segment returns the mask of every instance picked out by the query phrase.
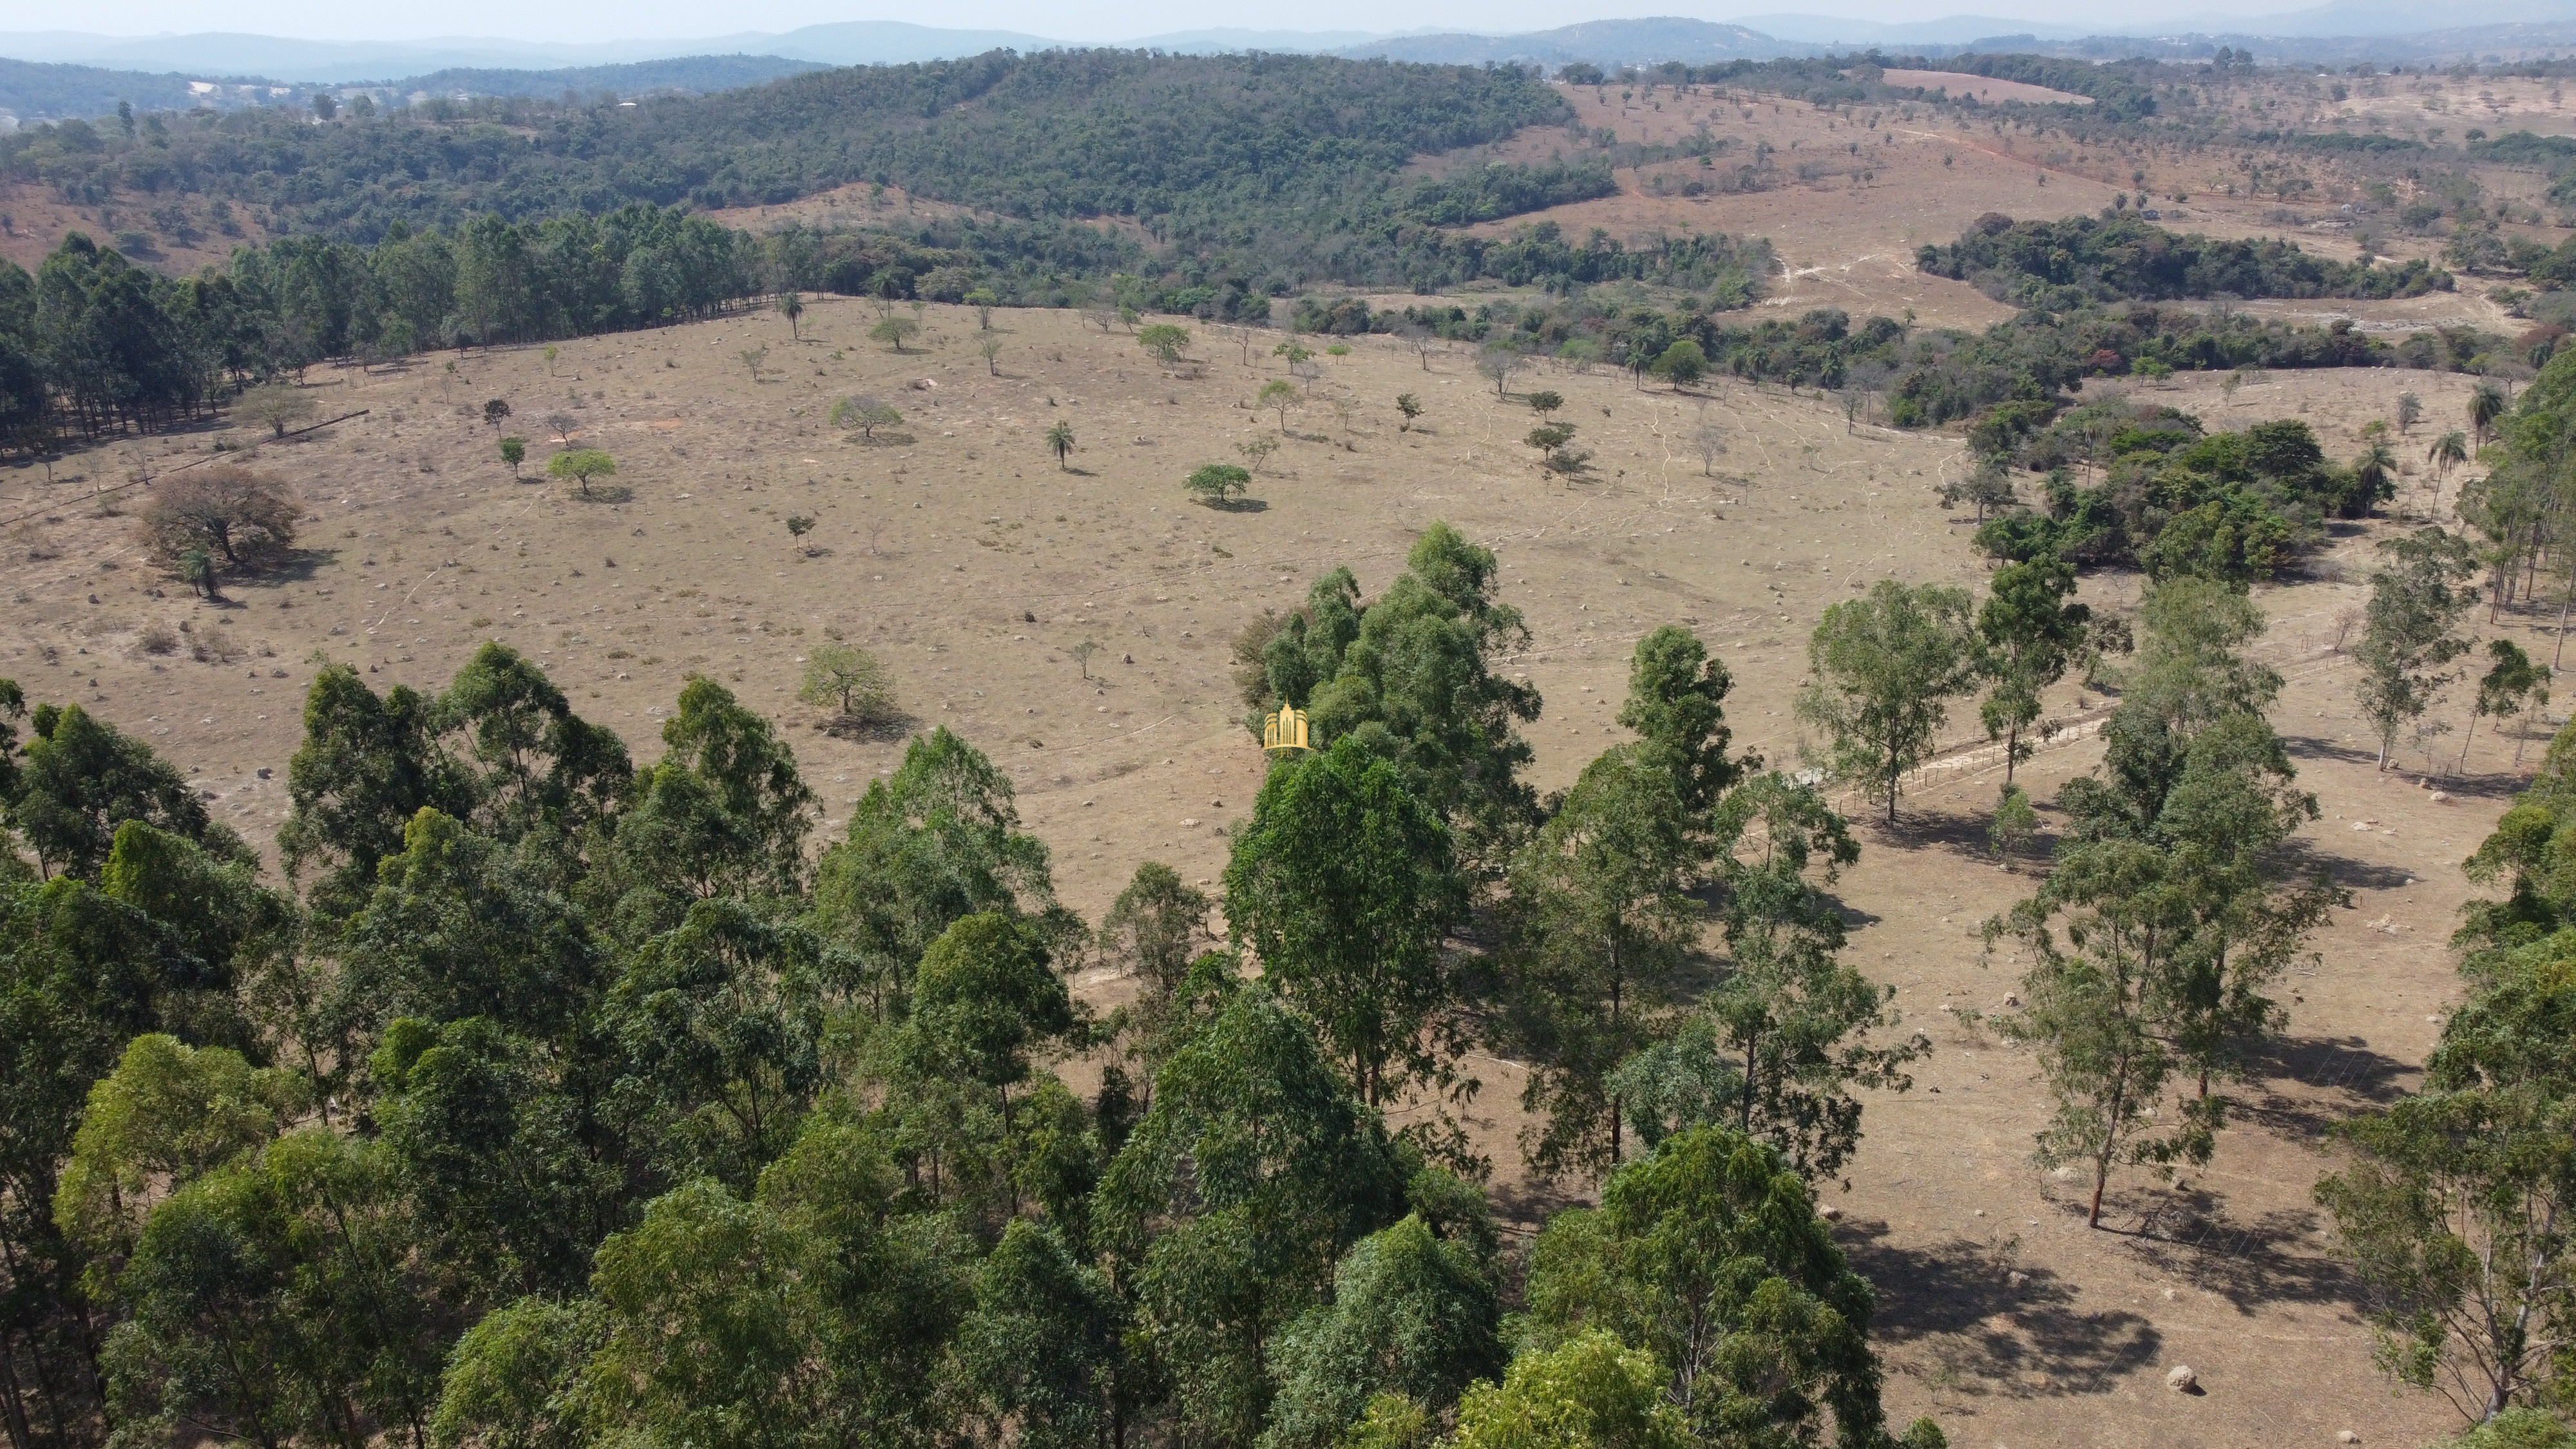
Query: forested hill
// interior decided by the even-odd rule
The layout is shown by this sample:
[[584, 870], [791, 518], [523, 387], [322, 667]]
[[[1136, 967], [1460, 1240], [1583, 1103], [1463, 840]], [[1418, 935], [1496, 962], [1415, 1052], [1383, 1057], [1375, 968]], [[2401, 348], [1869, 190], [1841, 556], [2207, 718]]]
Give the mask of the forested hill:
[[480, 212], [512, 218], [610, 210], [634, 202], [715, 207], [780, 202], [851, 182], [882, 182], [921, 196], [1023, 218], [1136, 216], [1167, 240], [1295, 218], [1306, 233], [1348, 229], [1396, 207], [1398, 170], [1413, 156], [1485, 143], [1571, 114], [1546, 86], [1518, 71], [1273, 55], [1188, 57], [1089, 49], [826, 71], [712, 96], [659, 98], [628, 106], [493, 100], [463, 109], [444, 103], [320, 123], [284, 110], [145, 118], [129, 130], [76, 123], [32, 129], [0, 142], [0, 173], [44, 183], [73, 200], [101, 201], [120, 188], [202, 192], [271, 209], [274, 228], [372, 242], [394, 222], [452, 224]]

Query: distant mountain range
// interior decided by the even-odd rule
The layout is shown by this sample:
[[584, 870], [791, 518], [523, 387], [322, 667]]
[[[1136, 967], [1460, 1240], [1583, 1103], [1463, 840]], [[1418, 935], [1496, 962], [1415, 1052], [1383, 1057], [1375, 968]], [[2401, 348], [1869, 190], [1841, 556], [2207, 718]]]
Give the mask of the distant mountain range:
[[[563, 92], [709, 91], [764, 81], [815, 67], [928, 61], [1004, 49], [1031, 51], [1078, 44], [1020, 32], [939, 28], [894, 21], [852, 21], [783, 32], [575, 44], [472, 38], [376, 42], [328, 42], [232, 33], [123, 37], [64, 31], [0, 34], [0, 109], [24, 120], [103, 113], [124, 99], [149, 110], [194, 104], [269, 104], [321, 85], [422, 93], [558, 95]], [[1904, 23], [1870, 22], [1804, 13], [1764, 13], [1725, 22], [1673, 17], [1595, 20], [1532, 33], [1294, 31], [1212, 28], [1136, 38], [1117, 44], [1187, 53], [1271, 50], [1459, 64], [1713, 62], [1811, 55], [1869, 47], [1929, 55], [2010, 48], [2098, 58], [2140, 55], [2187, 58], [2229, 43], [2276, 62], [2421, 61], [2576, 50], [2576, 0], [2482, 0], [2471, 15], [2455, 0], [2331, 0], [2323, 5], [2266, 16], [2204, 14], [2156, 25], [2115, 20], [2089, 27], [1968, 14]]]

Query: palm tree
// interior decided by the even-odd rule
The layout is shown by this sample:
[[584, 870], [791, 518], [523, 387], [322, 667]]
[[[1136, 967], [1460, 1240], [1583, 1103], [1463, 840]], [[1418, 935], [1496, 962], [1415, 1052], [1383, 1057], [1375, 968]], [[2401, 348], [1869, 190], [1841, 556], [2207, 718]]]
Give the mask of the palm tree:
[[2397, 461], [2392, 447], [2384, 437], [2374, 437], [2354, 462], [2353, 469], [2358, 495], [2358, 516], [2368, 517], [2378, 501], [2393, 494], [2393, 482]]
[[2505, 412], [2507, 404], [2502, 388], [2492, 380], [2479, 382], [2468, 400], [2467, 411], [2474, 441], [2482, 446], [2495, 421]]
[[2426, 456], [2427, 461], [2435, 470], [2436, 478], [2433, 520], [2438, 526], [2441, 522], [2441, 500], [2448, 473], [2455, 467], [2469, 462], [2470, 454], [2466, 433], [2455, 429], [2438, 437], [2429, 447]]
[[1066, 467], [1066, 459], [1075, 442], [1074, 433], [1068, 421], [1058, 420], [1045, 434], [1045, 440], [1057, 459], [1061, 471]]

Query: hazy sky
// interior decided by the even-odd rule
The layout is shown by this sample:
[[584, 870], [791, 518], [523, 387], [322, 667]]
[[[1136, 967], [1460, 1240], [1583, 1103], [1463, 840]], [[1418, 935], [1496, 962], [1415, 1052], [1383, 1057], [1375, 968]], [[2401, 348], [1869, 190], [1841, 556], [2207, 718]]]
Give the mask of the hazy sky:
[[[1389, 31], [1422, 27], [1498, 32], [1549, 28], [1586, 19], [1672, 14], [1719, 21], [1760, 13], [1812, 13], [1881, 21], [1921, 20], [1962, 13], [2068, 24], [2112, 17], [2111, 12], [2046, 0], [1819, 0], [1749, 0], [1733, 4], [1665, 0], [1568, 6], [1561, 0], [1314, 0], [1299, 6], [1211, 5], [1202, 0], [1124, 0], [1078, 5], [1031, 0], [952, 0], [938, 5], [910, 5], [882, 0], [744, 0], [713, 7], [696, 0], [444, 0], [430, 5], [358, 4], [343, 0], [121, 0], [117, 5], [67, 8], [37, 0], [0, 0], [0, 31], [67, 29], [126, 35], [219, 30], [338, 40], [484, 36], [570, 42], [782, 31], [812, 24], [856, 20], [891, 20], [943, 27], [1004, 29], [1075, 41], [1104, 41], [1216, 26], [1274, 29]], [[2117, 8], [2117, 20], [2130, 24], [2183, 15], [2260, 15], [2307, 7], [2317, 0], [2134, 0]]]

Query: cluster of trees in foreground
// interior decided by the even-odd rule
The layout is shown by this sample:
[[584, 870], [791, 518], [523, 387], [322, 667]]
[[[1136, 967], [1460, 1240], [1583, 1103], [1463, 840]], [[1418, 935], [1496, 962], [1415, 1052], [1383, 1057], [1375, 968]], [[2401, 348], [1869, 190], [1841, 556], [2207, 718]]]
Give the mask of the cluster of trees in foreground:
[[[1873, 1306], [1807, 1185], [1837, 1172], [1859, 1136], [1855, 1083], [1897, 1080], [1918, 1045], [1885, 1042], [1887, 993], [1836, 959], [1843, 924], [1823, 886], [1853, 846], [1822, 797], [1729, 751], [1723, 672], [1679, 629], [1640, 646], [1626, 743], [1550, 802], [1518, 780], [1537, 697], [1490, 667], [1521, 636], [1488, 553], [1436, 527], [1376, 600], [1329, 578], [1298, 628], [1329, 747], [1271, 773], [1223, 880], [1230, 942], [1210, 939], [1211, 898], [1151, 864], [1096, 925], [1055, 902], [1045, 847], [1020, 827], [1004, 773], [944, 729], [918, 740], [817, 851], [815, 798], [774, 726], [704, 678], [689, 681], [649, 768], [510, 649], [491, 644], [435, 695], [328, 667], [310, 689], [274, 882], [175, 766], [79, 706], [0, 701], [11, 848], [0, 868], [0, 1265], [0, 1422], [20, 1448], [208, 1434], [262, 1444], [562, 1445], [629, 1436], [720, 1445], [915, 1443], [1525, 1444], [1535, 1423], [1569, 1444], [1940, 1443], [1930, 1423], [1891, 1434], [1866, 1334]], [[1600, 1208], [1560, 1214], [1511, 1271], [1454, 1118], [1465, 1046], [1508, 1041], [1546, 1065], [1533, 1158], [1603, 1184]], [[1131, 975], [1136, 999], [1104, 1017], [1075, 1003], [1065, 977], [1094, 962]], [[1719, 974], [1696, 947], [1703, 889], [1717, 895], [1733, 968]], [[1399, 1103], [1434, 1108], [1402, 1133], [1384, 1115]], [[1459, 950], [1471, 921], [1502, 947]]]
[[[1096, 926], [1062, 907], [1002, 770], [944, 728], [919, 739], [816, 850], [817, 799], [773, 724], [704, 677], [687, 681], [649, 768], [510, 648], [491, 643], [436, 695], [326, 667], [308, 692], [275, 882], [179, 770], [100, 718], [0, 688], [0, 1420], [16, 1449], [208, 1434], [268, 1446], [408, 1442], [527, 1449], [629, 1437], [756, 1449], [841, 1442], [1629, 1449], [1800, 1443], [1939, 1445], [1929, 1420], [1892, 1434], [1867, 1336], [1874, 1301], [1815, 1203], [1861, 1142], [1864, 1089], [1904, 1090], [1929, 1040], [1899, 1033], [1890, 990], [1849, 965], [1834, 881], [1860, 847], [1826, 793], [1731, 746], [1725, 667], [1673, 626], [1639, 641], [1617, 743], [1545, 799], [1521, 779], [1540, 698], [1497, 668], [1528, 637], [1488, 551], [1435, 524], [1375, 599], [1340, 569], [1236, 641], [1246, 706], [1306, 708], [1319, 750], [1275, 763], [1233, 845], [1221, 902], [1149, 862]], [[2210, 1160], [2229, 1099], [2284, 1023], [2272, 989], [2341, 892], [2287, 870], [2288, 837], [2316, 814], [2266, 716], [2281, 680], [2246, 656], [2264, 619], [2240, 587], [2182, 575], [2148, 591], [2101, 769], [2064, 787], [2054, 865], [1987, 936], [2024, 960], [2023, 1009], [1992, 1024], [2035, 1054], [2055, 1107], [2036, 1156], [2083, 1172], [2095, 1224], [2117, 1174]], [[1830, 775], [1893, 811], [1962, 699], [2017, 764], [2045, 731], [2043, 696], [2127, 636], [2074, 601], [2073, 567], [2049, 555], [1998, 570], [1988, 597], [1888, 581], [1827, 611], [1799, 705]], [[2418, 1382], [2482, 1357], [2465, 1296], [2526, 1291], [2467, 1270], [2505, 1198], [2465, 1191], [2396, 1136], [2324, 1191]], [[1471, 1047], [1530, 1062], [1528, 1162], [1602, 1187], [1511, 1262], [1478, 1184], [1489, 1165], [1458, 1123]], [[2557, 925], [2551, 795], [2507, 818], [2515, 892], [2480, 928], [2518, 950]], [[2518, 1240], [2535, 1326], [2497, 1403], [2538, 1402], [2566, 1274], [2539, 1234]], [[2519, 1119], [2501, 1172], [2565, 1162], [2564, 1117]], [[1125, 973], [1135, 998], [1105, 1015], [1074, 1000], [1065, 978], [1087, 964]], [[1993, 824], [1998, 851], [2029, 853], [2036, 813], [2009, 778]], [[2419, 694], [2451, 655], [2420, 647], [2391, 666]], [[2423, 1232], [2424, 1213], [2467, 1213], [2465, 1258]]]

